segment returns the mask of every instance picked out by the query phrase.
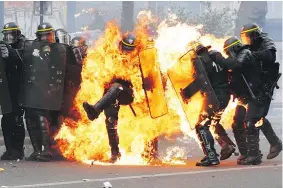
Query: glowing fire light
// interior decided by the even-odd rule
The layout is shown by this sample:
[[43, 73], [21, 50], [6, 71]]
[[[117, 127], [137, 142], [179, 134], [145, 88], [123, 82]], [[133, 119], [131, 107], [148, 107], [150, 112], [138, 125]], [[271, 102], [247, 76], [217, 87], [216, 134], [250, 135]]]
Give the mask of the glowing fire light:
[[[191, 130], [175, 92], [167, 78], [166, 91], [166, 97], [168, 101], [169, 113], [162, 117], [155, 119], [150, 118], [142, 86], [142, 82], [137, 55], [127, 56], [121, 54], [118, 48], [118, 44], [121, 39], [121, 34], [117, 26], [113, 23], [108, 23], [103, 35], [96, 42], [93, 48], [89, 50], [88, 55], [84, 63], [82, 74], [82, 80], [81, 88], [75, 99], [75, 106], [81, 114], [81, 119], [77, 122], [66, 119], [60, 131], [56, 136], [61, 151], [64, 157], [90, 164], [108, 164], [103, 162], [110, 158], [110, 149], [105, 124], [105, 115], [102, 113], [99, 118], [92, 122], [89, 121], [82, 107], [82, 103], [86, 101], [92, 104], [94, 104], [102, 97], [105, 83], [109, 82], [114, 77], [122, 78], [131, 81], [134, 87], [135, 97], [133, 105], [137, 115], [135, 118], [129, 106], [121, 106], [119, 114], [118, 129], [120, 140], [120, 148], [122, 155], [122, 159], [115, 164], [122, 165], [127, 164], [146, 165], [147, 160], [142, 157], [146, 143], [158, 136], [165, 135], [169, 136], [181, 131], [186, 135], [196, 138], [195, 132]], [[215, 49], [222, 51], [222, 45], [225, 39], [217, 39], [210, 35], [201, 36], [199, 32], [202, 26], [190, 26], [186, 24], [177, 23], [175, 26], [169, 26], [164, 20], [158, 27], [158, 36], [154, 43], [157, 49], [160, 66], [166, 81], [166, 73], [172, 66], [178, 62], [178, 58], [186, 52], [188, 48], [188, 43], [197, 40], [210, 45]], [[166, 163], [175, 164], [184, 164], [177, 159], [184, 157], [184, 152], [182, 148], [168, 148], [166, 157], [162, 160]], [[147, 24], [147, 22], [137, 22], [139, 23], [134, 31], [139, 42], [138, 50], [145, 48], [148, 37], [143, 24]], [[170, 19], [176, 20], [175, 16], [171, 15]]]

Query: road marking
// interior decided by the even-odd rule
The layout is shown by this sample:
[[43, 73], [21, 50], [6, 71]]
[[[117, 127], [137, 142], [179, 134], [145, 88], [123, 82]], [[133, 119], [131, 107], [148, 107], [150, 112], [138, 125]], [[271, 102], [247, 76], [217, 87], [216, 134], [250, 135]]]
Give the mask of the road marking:
[[74, 181], [58, 182], [48, 183], [34, 184], [26, 185], [6, 186], [1, 186], [1, 188], [24, 188], [43, 187], [56, 186], [63, 185], [80, 184], [92, 182], [97, 182], [114, 181], [123, 180], [138, 179], [149, 178], [162, 177], [177, 176], [181, 175], [200, 174], [216, 172], [236, 171], [247, 170], [257, 169], [274, 168], [282, 167], [282, 163], [281, 165], [276, 165], [256, 166], [252, 166], [236, 168], [217, 169], [209, 170], [194, 171], [186, 172], [165, 173], [164, 173], [145, 175], [130, 176], [116, 177], [105, 178], [95, 179], [86, 179]]

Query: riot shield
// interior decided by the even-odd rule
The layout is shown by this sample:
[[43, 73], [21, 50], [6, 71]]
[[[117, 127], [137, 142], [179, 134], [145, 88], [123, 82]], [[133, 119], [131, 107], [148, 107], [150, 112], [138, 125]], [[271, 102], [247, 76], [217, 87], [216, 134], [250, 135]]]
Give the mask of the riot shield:
[[26, 41], [24, 45], [23, 66], [23, 71], [21, 83], [21, 87], [19, 103], [23, 107], [59, 111], [62, 105], [62, 101], [64, 86], [64, 81], [67, 56], [67, 48], [64, 44], [43, 42], [37, 41]]
[[10, 95], [9, 91], [8, 82], [6, 75], [4, 61], [1, 57], [0, 60], [0, 115], [7, 114], [5, 113], [10, 113], [12, 110], [12, 104]]
[[142, 51], [139, 54], [140, 67], [142, 75], [144, 89], [151, 117], [156, 118], [164, 115], [167, 114], [168, 110], [167, 103], [163, 86], [161, 74], [158, 62], [157, 61], [157, 53], [155, 48], [150, 48]]
[[77, 94], [80, 88], [81, 80], [81, 75], [82, 67], [79, 65], [69, 64], [69, 62], [66, 66], [65, 77], [64, 87], [63, 102], [62, 107], [60, 112], [62, 116], [74, 118], [74, 113], [76, 113], [75, 108], [74, 110], [75, 105], [74, 101]]
[[213, 111], [217, 110], [219, 107], [219, 103], [217, 98], [211, 85], [206, 73], [205, 69], [199, 56], [194, 57], [194, 52], [190, 51], [183, 56], [179, 60], [168, 72], [168, 76], [181, 103], [187, 119], [189, 123], [191, 128], [194, 129], [196, 125], [203, 121], [207, 115], [212, 115]]

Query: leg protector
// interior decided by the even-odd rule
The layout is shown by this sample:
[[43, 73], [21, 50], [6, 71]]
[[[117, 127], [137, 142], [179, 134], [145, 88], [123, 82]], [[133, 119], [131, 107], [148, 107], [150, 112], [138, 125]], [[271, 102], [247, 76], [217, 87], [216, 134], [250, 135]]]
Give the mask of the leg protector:
[[38, 116], [38, 122], [40, 126], [41, 131], [42, 143], [42, 144], [44, 148], [42, 152], [41, 152], [39, 156], [37, 156], [37, 159], [43, 161], [50, 161], [52, 156], [51, 157], [50, 148], [50, 123], [48, 119], [46, 117], [42, 116]]
[[23, 116], [17, 116], [13, 117], [15, 118], [15, 125], [13, 133], [13, 146], [14, 150], [18, 151], [20, 153], [24, 152], [23, 151], [25, 136], [25, 131], [23, 119]]
[[248, 156], [247, 158], [239, 162], [238, 164], [245, 165], [257, 165], [261, 163], [262, 155], [259, 149], [259, 130], [256, 128], [254, 123], [249, 121], [247, 121], [246, 124], [247, 138]]
[[120, 156], [121, 155], [119, 151], [119, 136], [117, 130], [118, 118], [118, 114], [120, 107], [120, 106], [115, 104], [111, 104], [108, 108], [106, 108], [104, 112], [105, 112], [106, 120], [105, 119], [106, 127], [107, 131], [109, 140], [109, 144], [111, 148], [111, 158], [110, 162], [114, 163]]
[[39, 126], [35, 120], [36, 120], [36, 116], [26, 116], [26, 122], [27, 128], [30, 138], [34, 151], [26, 160], [31, 161], [35, 161], [36, 159], [37, 161], [36, 156], [40, 154], [42, 147], [42, 143], [40, 127]]
[[206, 157], [195, 165], [200, 166], [206, 166], [217, 165], [220, 163], [217, 157], [217, 155], [216, 151], [214, 147], [214, 140], [211, 133], [210, 134], [209, 127], [207, 126], [197, 126], [196, 128], [196, 132], [200, 141], [201, 145], [203, 151], [206, 156]]
[[83, 103], [84, 110], [85, 110], [87, 114], [89, 119], [92, 120], [96, 119], [99, 115], [104, 109], [109, 107], [110, 105], [115, 103], [117, 98], [119, 94], [123, 89], [122, 85], [117, 83], [113, 84], [112, 85], [107, 91], [106, 91], [104, 95], [95, 105], [91, 105], [86, 102]]
[[272, 159], [278, 156], [282, 150], [282, 143], [280, 139], [277, 136], [272, 127], [270, 121], [269, 123], [268, 119], [264, 118], [263, 125], [259, 127], [270, 144], [270, 151], [268, 155], [267, 154], [267, 159]]

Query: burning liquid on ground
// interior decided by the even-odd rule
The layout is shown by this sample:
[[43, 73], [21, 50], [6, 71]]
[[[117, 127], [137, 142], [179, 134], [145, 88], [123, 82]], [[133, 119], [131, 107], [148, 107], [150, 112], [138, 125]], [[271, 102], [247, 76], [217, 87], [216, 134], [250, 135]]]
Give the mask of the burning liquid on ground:
[[[70, 119], [65, 119], [62, 127], [56, 137], [61, 152], [65, 158], [82, 162], [88, 164], [94, 164], [107, 165], [110, 163], [104, 162], [110, 158], [110, 148], [106, 129], [104, 112], [100, 114], [99, 118], [93, 121], [88, 120], [86, 113], [83, 109], [82, 104], [86, 101], [91, 104], [95, 104], [103, 95], [105, 83], [109, 82], [114, 77], [132, 81], [134, 91], [134, 101], [132, 105], [136, 113], [135, 117], [129, 106], [121, 106], [119, 113], [118, 130], [120, 141], [119, 145], [122, 156], [120, 160], [115, 163], [115, 165], [147, 165], [148, 159], [143, 157], [145, 153], [147, 144], [156, 137], [168, 136], [181, 133], [187, 136], [193, 137], [197, 141], [195, 132], [190, 128], [179, 100], [167, 76], [167, 72], [178, 62], [179, 57], [186, 53], [190, 42], [198, 40], [205, 45], [211, 45], [213, 49], [221, 51], [225, 39], [217, 39], [211, 35], [201, 36], [200, 32], [201, 26], [191, 26], [179, 23], [172, 26], [167, 25], [165, 20], [159, 26], [157, 31], [158, 35], [155, 44], [162, 74], [166, 83], [165, 93], [168, 104], [168, 113], [161, 117], [154, 119], [150, 117], [149, 110], [146, 101], [146, 97], [142, 85], [142, 79], [139, 67], [139, 60], [137, 55], [137, 51], [130, 55], [125, 55], [121, 54], [118, 48], [118, 44], [121, 39], [121, 33], [117, 25], [113, 23], [108, 23], [103, 35], [98, 39], [93, 47], [89, 50], [83, 66], [81, 88], [75, 99], [75, 107], [81, 115], [81, 118], [75, 122]], [[172, 164], [186, 164], [181, 159], [186, 158], [184, 148], [176, 147], [166, 149], [166, 154], [161, 158], [162, 162]], [[139, 44], [137, 50], [144, 49], [148, 36], [143, 26], [146, 22], [139, 22], [135, 30]], [[231, 101], [226, 111], [224, 121], [228, 128], [231, 123], [235, 105], [236, 104]], [[196, 97], [194, 104], [198, 105], [202, 102]]]

